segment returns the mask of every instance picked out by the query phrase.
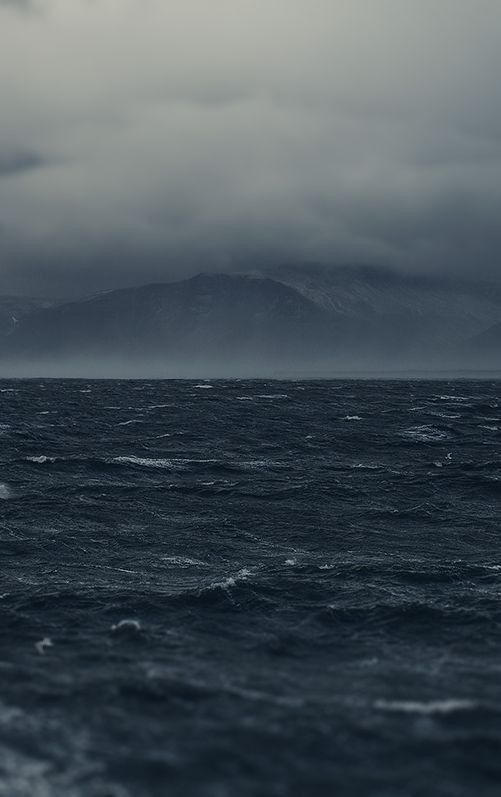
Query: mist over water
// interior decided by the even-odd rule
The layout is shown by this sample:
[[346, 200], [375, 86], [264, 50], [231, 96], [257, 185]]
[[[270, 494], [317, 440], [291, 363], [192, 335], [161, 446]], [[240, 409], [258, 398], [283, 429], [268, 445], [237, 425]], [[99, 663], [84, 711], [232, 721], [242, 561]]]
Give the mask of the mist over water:
[[166, 795], [353, 795], [495, 795], [500, 774], [499, 587], [501, 564], [498, 523], [500, 497], [501, 383], [493, 380], [280, 381], [270, 380], [101, 381], [44, 379], [0, 382], [0, 533], [3, 555], [0, 619], [3, 629], [0, 717], [0, 789], [14, 797], [162, 797]]

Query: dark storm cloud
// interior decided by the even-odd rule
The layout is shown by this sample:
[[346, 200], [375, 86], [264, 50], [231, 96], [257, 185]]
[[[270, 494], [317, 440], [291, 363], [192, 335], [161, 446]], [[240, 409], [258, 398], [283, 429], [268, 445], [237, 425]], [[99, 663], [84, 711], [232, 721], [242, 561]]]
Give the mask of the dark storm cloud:
[[437, 270], [498, 276], [501, 250], [501, 112], [497, 86], [501, 63], [501, 7], [496, 0], [440, 0], [230, 0], [98, 0], [43, 0], [43, 14], [14, 14], [4, 1], [0, 8], [0, 101], [2, 109], [2, 137], [16, 153], [44, 152], [44, 164], [29, 163], [0, 182], [0, 258], [4, 290], [17, 287], [39, 292], [88, 290], [167, 277], [208, 268], [248, 267], [283, 260], [379, 262], [406, 269]]

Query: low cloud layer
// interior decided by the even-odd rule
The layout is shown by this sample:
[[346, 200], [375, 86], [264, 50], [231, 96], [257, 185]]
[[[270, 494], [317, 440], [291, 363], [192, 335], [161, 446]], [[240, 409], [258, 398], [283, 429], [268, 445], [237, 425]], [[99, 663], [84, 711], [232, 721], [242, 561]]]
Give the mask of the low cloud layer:
[[405, 269], [498, 277], [501, 254], [501, 117], [497, 83], [501, 67], [501, 5], [495, 0], [316, 0], [213, 0], [0, 0], [0, 100], [3, 114], [0, 142], [0, 291], [69, 294], [169, 277], [210, 268], [233, 269], [290, 260], [301, 261], [382, 263]]

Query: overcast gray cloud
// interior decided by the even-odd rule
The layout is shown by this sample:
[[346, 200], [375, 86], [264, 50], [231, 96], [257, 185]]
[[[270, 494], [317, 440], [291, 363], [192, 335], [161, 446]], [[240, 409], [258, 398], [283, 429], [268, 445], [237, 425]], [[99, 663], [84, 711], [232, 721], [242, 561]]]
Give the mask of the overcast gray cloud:
[[501, 68], [501, 4], [494, 0], [197, 0], [41, 0], [37, 3], [0, 2], [0, 227], [1, 289], [44, 293], [92, 290], [211, 268], [232, 268], [276, 260], [355, 261], [385, 263], [404, 268], [498, 275], [501, 252], [501, 115], [497, 83]]

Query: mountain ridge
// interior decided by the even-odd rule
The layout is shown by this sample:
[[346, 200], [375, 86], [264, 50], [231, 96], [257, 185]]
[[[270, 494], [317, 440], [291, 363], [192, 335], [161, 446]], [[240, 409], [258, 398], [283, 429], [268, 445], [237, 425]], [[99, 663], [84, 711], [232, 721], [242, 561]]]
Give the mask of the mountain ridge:
[[473, 341], [501, 323], [501, 287], [431, 276], [419, 277], [368, 267], [340, 267], [302, 266], [298, 264], [240, 273], [202, 272], [187, 279], [122, 288], [44, 307], [34, 306], [2, 338], [2, 363], [21, 363], [29, 361], [37, 363], [119, 360], [132, 365], [144, 361], [210, 369], [210, 363], [238, 372], [242, 369], [306, 366], [328, 370], [379, 367], [387, 368], [456, 367], [475, 361]]

